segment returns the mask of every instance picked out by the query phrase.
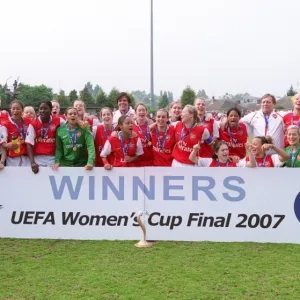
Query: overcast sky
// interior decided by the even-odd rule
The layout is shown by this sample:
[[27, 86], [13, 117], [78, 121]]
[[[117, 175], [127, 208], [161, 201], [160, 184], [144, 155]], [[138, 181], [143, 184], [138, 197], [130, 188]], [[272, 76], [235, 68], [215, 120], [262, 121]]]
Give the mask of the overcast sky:
[[[283, 95], [292, 83], [296, 89], [300, 78], [300, 0], [154, 0], [154, 50], [155, 92], [162, 90], [169, 90], [174, 92], [175, 97], [179, 97], [183, 89], [188, 85], [196, 90], [205, 89], [209, 96], [230, 93], [248, 92], [255, 96], [270, 92], [278, 96]], [[87, 81], [98, 84], [107, 92], [114, 86], [121, 90], [150, 90], [150, 0], [25, 0], [2, 1], [0, 7], [0, 83], [4, 84], [9, 75], [14, 79], [19, 76], [21, 82], [33, 85], [44, 84], [51, 87], [56, 93], [60, 88], [68, 92], [74, 88], [80, 91]], [[12, 78], [7, 83], [12, 84]]]

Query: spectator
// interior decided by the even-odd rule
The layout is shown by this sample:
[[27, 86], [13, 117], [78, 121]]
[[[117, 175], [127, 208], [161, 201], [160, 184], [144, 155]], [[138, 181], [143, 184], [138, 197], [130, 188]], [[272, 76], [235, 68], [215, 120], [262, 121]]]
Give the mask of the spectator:
[[129, 96], [127, 93], [123, 92], [122, 92], [118, 94], [116, 98], [117, 104], [119, 108], [117, 111], [115, 111], [113, 118], [113, 123], [116, 124], [118, 123], [118, 119], [123, 115], [132, 116], [134, 116], [134, 111], [132, 107], [130, 105], [131, 101]]

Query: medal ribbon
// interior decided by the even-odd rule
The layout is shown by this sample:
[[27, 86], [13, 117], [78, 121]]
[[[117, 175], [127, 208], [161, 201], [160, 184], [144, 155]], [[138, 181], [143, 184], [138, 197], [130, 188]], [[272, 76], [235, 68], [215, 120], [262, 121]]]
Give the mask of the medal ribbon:
[[[104, 127], [104, 132], [106, 136], [106, 139], [108, 139], [109, 135], [110, 135], [105, 127], [106, 126], [102, 126]], [[112, 128], [111, 131], [115, 130], [114, 129], [114, 127], [112, 124]]]
[[[294, 125], [294, 111], [292, 112], [291, 125]], [[296, 125], [296, 126], [300, 127], [300, 120], [299, 120]]]
[[121, 132], [119, 133], [122, 149], [124, 157], [125, 158], [127, 156], [128, 150], [131, 140], [131, 136], [129, 137], [127, 145], [125, 145], [123, 137], [123, 133]]
[[[221, 167], [220, 161], [218, 159], [217, 161], [218, 167]], [[227, 160], [226, 163], [226, 167], [230, 166], [229, 165], [229, 160]]]
[[289, 153], [290, 158], [289, 161], [290, 159], [290, 164], [292, 168], [294, 168], [296, 157], [300, 149], [300, 147], [299, 145], [294, 153], [291, 148], [291, 151]]
[[143, 135], [147, 141], [150, 141], [151, 137], [150, 130], [147, 120], [145, 123], [146, 127], [146, 132], [144, 131], [138, 123], [136, 120], [136, 125], [137, 125], [140, 131]]
[[167, 133], [169, 127], [167, 124], [167, 126], [164, 133], [162, 141], [161, 142], [160, 135], [160, 134], [157, 127], [156, 128], [156, 134], [159, 146], [161, 150], [163, 150], [165, 146]]
[[45, 129], [43, 123], [41, 119], [39, 119], [42, 125], [41, 130], [41, 137], [42, 139], [46, 137], [47, 135], [51, 124], [52, 118], [50, 117], [47, 127]]
[[70, 142], [72, 145], [72, 147], [76, 147], [77, 141], [77, 128], [75, 128], [73, 134], [72, 132], [68, 126], [67, 127], [68, 134], [69, 136]]
[[18, 132], [20, 136], [24, 141], [26, 137], [26, 127], [23, 119], [21, 119], [22, 125], [22, 130], [18, 125], [14, 120], [15, 119], [11, 118], [12, 123], [14, 124], [17, 129]]
[[191, 128], [190, 127], [188, 131], [185, 135], [184, 133], [184, 129], [187, 127], [184, 126], [181, 131], [181, 134], [180, 141], [182, 141], [188, 136], [191, 131], [196, 125], [196, 123], [194, 123]]
[[268, 117], [265, 113], [264, 115], [265, 123], [265, 136], [266, 136], [269, 126], [269, 115]]
[[[263, 161], [261, 167], [265, 167], [265, 164], [267, 156], [266, 154], [263, 159]], [[259, 165], [255, 156], [256, 166], [257, 167], [259, 167]]]
[[[234, 142], [233, 138], [232, 133], [228, 125], [227, 124], [227, 129], [228, 135], [230, 139], [231, 143], [236, 144], [238, 143]], [[238, 127], [238, 131], [242, 131], [241, 127], [239, 125]]]

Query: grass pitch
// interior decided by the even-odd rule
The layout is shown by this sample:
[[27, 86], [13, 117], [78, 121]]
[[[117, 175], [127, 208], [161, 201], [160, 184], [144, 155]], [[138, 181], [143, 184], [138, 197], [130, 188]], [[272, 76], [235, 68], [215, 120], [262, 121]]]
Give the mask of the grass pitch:
[[225, 243], [214, 243], [158, 242], [152, 248], [142, 249], [135, 249], [134, 242], [126, 241], [75, 241], [53, 240], [26, 240], [0, 239], [0, 299], [121, 299], [264, 299], [300, 299], [300, 246], [287, 244]]

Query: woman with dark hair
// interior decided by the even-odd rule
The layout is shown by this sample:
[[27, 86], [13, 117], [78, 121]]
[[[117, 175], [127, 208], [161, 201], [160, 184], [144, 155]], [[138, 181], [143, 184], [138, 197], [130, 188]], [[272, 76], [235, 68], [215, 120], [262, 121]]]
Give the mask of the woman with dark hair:
[[176, 143], [174, 147], [172, 155], [173, 155], [172, 167], [193, 167], [194, 165], [189, 158], [190, 153], [193, 151], [193, 146], [200, 142], [205, 141], [209, 143], [213, 142], [208, 130], [198, 122], [197, 110], [194, 106], [190, 105], [186, 105], [183, 110], [181, 116], [182, 121], [177, 122], [175, 129], [175, 137]]
[[[254, 157], [254, 161], [251, 161], [251, 167], [281, 167], [288, 158], [288, 154], [283, 150], [273, 144], [272, 137], [268, 136], [258, 136], [253, 139], [249, 154], [252, 154]], [[270, 151], [274, 151], [278, 154], [270, 154]], [[246, 162], [250, 161], [249, 157], [246, 157]]]
[[246, 145], [248, 136], [247, 131], [246, 125], [240, 122], [241, 116], [241, 111], [236, 108], [232, 108], [227, 111], [227, 120], [225, 126], [221, 126], [219, 130], [219, 140], [226, 142], [228, 146], [229, 150], [229, 154], [231, 157], [235, 156], [242, 159], [246, 156]]
[[108, 107], [103, 107], [100, 112], [99, 114], [100, 120], [102, 123], [96, 126], [93, 126], [93, 132], [95, 147], [95, 151], [96, 155], [95, 164], [96, 167], [104, 167], [103, 162], [101, 157], [101, 153], [106, 141], [110, 136], [114, 129], [113, 122], [113, 114], [112, 110]]
[[135, 109], [136, 119], [133, 123], [133, 130], [139, 137], [142, 143], [144, 153], [140, 156], [137, 162], [136, 161], [137, 166], [144, 167], [149, 166], [153, 166], [153, 162], [152, 143], [150, 126], [152, 122], [147, 117], [147, 107], [142, 103], [140, 103], [136, 105]]
[[151, 139], [153, 143], [152, 152], [153, 150], [153, 166], [171, 166], [173, 158], [172, 153], [175, 143], [175, 129], [173, 125], [168, 124], [169, 115], [166, 109], [162, 108], [157, 110], [155, 120], [156, 121], [154, 127], [151, 132]]
[[[197, 152], [198, 153], [200, 149], [200, 145], [199, 143], [195, 145], [194, 145], [192, 153], [190, 155], [189, 159], [198, 166], [201, 167], [245, 167], [243, 166], [250, 167], [255, 167], [255, 162], [254, 158], [250, 153], [250, 159], [252, 159], [252, 164], [253, 162], [254, 166], [249, 162], [246, 163], [243, 161], [236, 163], [230, 160], [229, 153], [229, 149], [227, 143], [223, 141], [216, 141], [212, 146], [214, 153], [212, 157], [213, 158], [204, 158], [197, 156]], [[249, 148], [250, 150], [250, 146], [249, 144]]]
[[56, 145], [55, 164], [51, 167], [55, 170], [61, 166], [66, 167], [83, 167], [84, 165], [85, 170], [92, 170], [93, 168], [95, 157], [95, 151], [93, 137], [91, 132], [88, 126], [81, 127], [79, 124], [79, 119], [77, 109], [73, 107], [67, 108], [65, 113], [67, 122], [66, 124], [58, 128], [56, 134]]
[[39, 170], [39, 167], [49, 167], [53, 165], [55, 161], [56, 137], [56, 132], [60, 125], [65, 123], [64, 119], [57, 116], [52, 116], [52, 105], [51, 101], [45, 101], [40, 102], [38, 106], [38, 111], [39, 117], [37, 118], [29, 125], [27, 133], [26, 140], [28, 156], [30, 160], [33, 173], [37, 174]]
[[101, 153], [101, 157], [103, 161], [104, 167], [106, 170], [110, 170], [114, 167], [135, 167], [138, 165], [136, 163], [139, 156], [143, 154], [143, 149], [141, 141], [137, 134], [133, 132], [133, 126], [131, 117], [124, 115], [119, 118], [118, 123], [116, 128], [117, 132], [117, 136], [111, 136], [106, 140], [105, 144]]
[[22, 117], [24, 106], [22, 102], [18, 100], [15, 100], [10, 103], [11, 116], [6, 119], [7, 120], [2, 120], [2, 125], [4, 126], [3, 133], [5, 138], [3, 143], [2, 147], [6, 148], [8, 153], [7, 160], [7, 166], [30, 166], [30, 162], [27, 155], [27, 151], [25, 143], [27, 129], [31, 121], [32, 120], [25, 118], [24, 120]]

